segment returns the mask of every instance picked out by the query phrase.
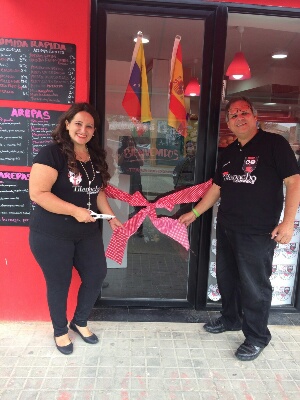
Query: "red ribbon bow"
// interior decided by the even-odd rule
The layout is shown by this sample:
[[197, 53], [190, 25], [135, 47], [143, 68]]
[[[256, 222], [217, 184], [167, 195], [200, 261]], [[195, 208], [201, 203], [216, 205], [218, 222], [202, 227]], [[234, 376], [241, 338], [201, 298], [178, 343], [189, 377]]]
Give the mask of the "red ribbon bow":
[[180, 224], [178, 220], [167, 217], [157, 217], [155, 208], [164, 208], [170, 211], [174, 208], [175, 204], [197, 202], [208, 190], [212, 184], [212, 179], [207, 182], [190, 187], [165, 196], [152, 203], [145, 199], [143, 195], [138, 191], [131, 195], [109, 184], [105, 190], [107, 197], [117, 199], [126, 202], [132, 206], [145, 206], [140, 211], [121, 226], [114, 231], [106, 251], [106, 256], [121, 265], [128, 238], [134, 234], [147, 216], [148, 216], [153, 224], [159, 231], [177, 241], [188, 251], [189, 245], [187, 229], [185, 225]]

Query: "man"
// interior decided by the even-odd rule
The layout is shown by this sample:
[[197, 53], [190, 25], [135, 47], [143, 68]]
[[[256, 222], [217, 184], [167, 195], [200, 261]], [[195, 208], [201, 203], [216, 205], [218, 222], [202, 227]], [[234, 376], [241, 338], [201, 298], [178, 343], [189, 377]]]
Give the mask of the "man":
[[[213, 185], [192, 211], [181, 216], [178, 220], [187, 226], [208, 209], [221, 197], [217, 220], [217, 248], [216, 265], [217, 281], [222, 300], [222, 317], [204, 325], [204, 329], [211, 333], [242, 330], [245, 336], [245, 341], [237, 350], [235, 354], [239, 360], [254, 360], [271, 340], [271, 335], [267, 326], [272, 297], [272, 289], [270, 280], [275, 243], [285, 244], [289, 242], [293, 234], [294, 220], [300, 199], [300, 177], [295, 156], [288, 142], [280, 135], [265, 132], [257, 128], [257, 118], [252, 103], [244, 97], [230, 99], [225, 109], [227, 124], [230, 129], [238, 138], [221, 153], [213, 181]], [[283, 204], [283, 181], [286, 187], [286, 195], [283, 221], [278, 223]]]
[[195, 144], [189, 139], [185, 144], [186, 153], [186, 157], [180, 158], [177, 164], [174, 169], [173, 174], [173, 178], [174, 188], [182, 188], [191, 186], [194, 184], [195, 166], [195, 155], [196, 151]]

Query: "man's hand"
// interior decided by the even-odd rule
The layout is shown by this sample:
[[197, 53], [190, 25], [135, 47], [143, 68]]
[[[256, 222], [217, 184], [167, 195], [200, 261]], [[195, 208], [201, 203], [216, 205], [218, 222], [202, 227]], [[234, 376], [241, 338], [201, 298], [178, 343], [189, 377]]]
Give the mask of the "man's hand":
[[193, 222], [197, 219], [196, 218], [195, 214], [191, 211], [191, 212], [186, 213], [182, 215], [178, 218], [178, 221], [182, 224], [183, 224], [187, 227]]
[[272, 232], [271, 234], [271, 238], [275, 240], [276, 242], [281, 244], [285, 244], [289, 243], [293, 235], [294, 227], [293, 221], [292, 223], [288, 223], [283, 221], [283, 222], [278, 225]]

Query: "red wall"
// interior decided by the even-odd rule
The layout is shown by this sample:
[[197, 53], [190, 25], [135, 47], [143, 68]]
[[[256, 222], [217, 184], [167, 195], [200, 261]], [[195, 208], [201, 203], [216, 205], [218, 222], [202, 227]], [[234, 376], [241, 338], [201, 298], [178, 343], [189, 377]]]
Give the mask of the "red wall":
[[[90, 0], [1, 0], [0, 24], [2, 37], [7, 37], [23, 39], [32, 39], [76, 44], [76, 101], [89, 101], [89, 52]], [[28, 244], [28, 228], [22, 227], [0, 227], [0, 320], [50, 320], [46, 300], [46, 293], [44, 280], [41, 271], [32, 256]], [[63, 110], [69, 107], [52, 104], [31, 103], [16, 101], [6, 101], [0, 100], [0, 106], [11, 107]], [[294, 7], [298, 9], [300, 0], [246, 0], [242, 1], [231, 0], [232, 3], [257, 4], [275, 6]], [[75, 273], [70, 292], [68, 307], [68, 318], [72, 316], [75, 304], [75, 297], [79, 283], [79, 278]], [[25, 167], [24, 171], [30, 169]]]
[[[90, 0], [1, 0], [0, 24], [1, 28], [1, 36], [22, 39], [32, 39], [76, 44], [76, 91], [75, 95], [76, 101], [89, 101], [89, 52]], [[0, 320], [49, 320], [49, 314], [46, 299], [46, 290], [43, 276], [30, 251], [28, 244], [28, 227], [0, 227]], [[0, 106], [57, 110], [65, 110], [70, 106], [16, 101], [8, 101], [0, 100]], [[70, 291], [68, 310], [68, 317], [72, 316], [75, 304], [75, 294], [79, 285], [79, 279], [76, 273]], [[25, 167], [24, 171], [30, 169]]]

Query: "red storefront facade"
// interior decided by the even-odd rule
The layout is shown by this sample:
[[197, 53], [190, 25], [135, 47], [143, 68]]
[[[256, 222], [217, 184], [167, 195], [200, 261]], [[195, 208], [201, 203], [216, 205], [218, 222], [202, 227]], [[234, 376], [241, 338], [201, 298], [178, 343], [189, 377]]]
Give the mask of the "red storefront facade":
[[[206, 147], [198, 153], [198, 158], [206, 160], [202, 170], [198, 175], [198, 182], [209, 179], [213, 171], [222, 124], [220, 120], [220, 109], [224, 64], [216, 65], [216, 51], [219, 55], [219, 59], [225, 59], [226, 40], [213, 24], [219, 21], [222, 26], [226, 28], [228, 14], [232, 15], [233, 21], [237, 15], [250, 16], [266, 16], [277, 21], [281, 18], [289, 18], [293, 21], [300, 20], [299, 1], [295, 0], [282, 1], [278, 0], [260, 1], [253, 0], [224, 2], [195, 1], [187, 2], [141, 1], [138, 7], [136, 1], [113, 1], [71, 0], [46, 2], [42, 0], [23, 0], [21, 5], [7, 0], [3, 0], [1, 10], [2, 48], [12, 43], [4, 40], [34, 41], [39, 48], [49, 48], [50, 44], [71, 44], [76, 46], [75, 102], [90, 101], [96, 105], [103, 120], [108, 120], [114, 135], [120, 128], [120, 120], [112, 117], [120, 112], [115, 107], [119, 95], [115, 90], [116, 75], [109, 80], [118, 63], [126, 62], [117, 55], [110, 57], [109, 40], [113, 39], [109, 32], [114, 30], [114, 16], [121, 16], [124, 21], [135, 14], [144, 18], [166, 18], [168, 14], [182, 23], [182, 15], [184, 15], [184, 24], [188, 24], [190, 19], [194, 22], [196, 12], [198, 19], [204, 21], [203, 51], [206, 55], [202, 62], [201, 75], [202, 79], [201, 88], [203, 96], [197, 105], [200, 115], [211, 114], [206, 123], [210, 130], [219, 131], [211, 142], [202, 134]], [[45, 294], [46, 288], [42, 274], [31, 253], [28, 244], [28, 226], [16, 226], [3, 223], [0, 227], [1, 258], [0, 263], [0, 320], [50, 320]], [[117, 292], [111, 292], [109, 296], [102, 295], [101, 304], [139, 306], [149, 305], [169, 307], [173, 306], [202, 309], [209, 305], [209, 299], [207, 294], [209, 277], [211, 241], [204, 236], [210, 236], [214, 215], [210, 213], [199, 228], [201, 235], [192, 233], [193, 254], [183, 256], [187, 270], [186, 279], [187, 293], [183, 296], [151, 296], [140, 296], [135, 293], [126, 297]], [[10, 99], [0, 96], [0, 107], [4, 109], [26, 110], [36, 110], [52, 112], [65, 110], [69, 107], [66, 101], [49, 101], [45, 102], [20, 99]], [[148, 168], [145, 173], [144, 183], [149, 182], [149, 193], [153, 191], [151, 171], [156, 168], [168, 177], [169, 170], [162, 161], [153, 165], [153, 160], [149, 160]], [[299, 260], [297, 259], [297, 273], [294, 273], [293, 298], [289, 307], [295, 310], [300, 310], [299, 269]], [[3, 171], [29, 174], [31, 165], [0, 163]], [[75, 303], [75, 294], [79, 285], [79, 278], [75, 272], [70, 291], [68, 312], [71, 316]], [[164, 58], [157, 57], [153, 65], [153, 71], [156, 65], [162, 71], [165, 67]], [[109, 149], [108, 142], [117, 136], [105, 136], [103, 122], [103, 145]], [[112, 265], [109, 276], [109, 283], [112, 288], [116, 270]], [[298, 112], [286, 123], [299, 125]], [[155, 262], [159, 263], [165, 254], [153, 247], [154, 252], [158, 255]], [[163, 127], [163, 121], [157, 109], [157, 127]], [[284, 122], [286, 108], [283, 105], [280, 116]], [[195, 123], [191, 121], [191, 126], [201, 134]], [[147, 258], [151, 249], [141, 253]], [[208, 38], [209, 28], [215, 39]], [[152, 231], [150, 237], [159, 240]], [[153, 72], [152, 79], [153, 86], [156, 76]], [[192, 64], [186, 66], [192, 73]], [[148, 141], [140, 144], [146, 148]], [[247, 94], [251, 93], [251, 88], [247, 87]], [[263, 122], [270, 123], [267, 117]], [[136, 248], [140, 244], [131, 244]], [[131, 252], [136, 255], [136, 249]], [[198, 138], [198, 145], [202, 143]], [[289, 87], [296, 86], [291, 83]]]

